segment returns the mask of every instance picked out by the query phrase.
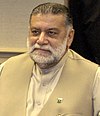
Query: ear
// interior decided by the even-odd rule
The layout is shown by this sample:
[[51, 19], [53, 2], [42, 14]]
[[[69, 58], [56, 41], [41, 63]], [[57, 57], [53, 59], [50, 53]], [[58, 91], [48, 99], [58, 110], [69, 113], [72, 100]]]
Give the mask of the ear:
[[69, 48], [71, 46], [74, 36], [75, 30], [73, 28], [69, 28], [68, 32], [66, 33], [68, 33], [67, 36], [67, 47]]

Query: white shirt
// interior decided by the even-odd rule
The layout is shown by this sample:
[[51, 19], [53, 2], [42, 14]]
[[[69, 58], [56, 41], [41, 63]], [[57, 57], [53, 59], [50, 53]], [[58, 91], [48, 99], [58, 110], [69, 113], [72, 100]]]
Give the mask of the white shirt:
[[27, 103], [27, 109], [26, 116], [38, 116], [39, 113], [49, 98], [57, 83], [60, 77], [63, 67], [65, 63], [64, 63], [66, 60], [66, 58], [63, 58], [56, 66], [48, 70], [43, 70], [41, 71], [39, 67], [36, 65], [34, 65], [33, 70], [33, 77], [32, 75], [31, 80], [29, 88]]
[[[65, 61], [66, 60], [62, 60], [57, 66], [52, 69], [45, 71], [43, 72], [45, 73], [41, 73], [41, 72], [38, 66], [37, 65], [33, 67], [33, 76], [31, 78], [30, 86], [29, 88], [27, 101], [26, 116], [38, 116], [39, 113], [49, 98], [57, 83], [61, 74], [62, 70], [64, 65], [62, 65]], [[94, 83], [93, 96], [94, 112], [94, 116], [98, 116], [97, 115], [100, 110], [100, 67], [99, 67], [96, 73]], [[5, 63], [4, 63], [0, 65], [0, 71], [1, 71]]]

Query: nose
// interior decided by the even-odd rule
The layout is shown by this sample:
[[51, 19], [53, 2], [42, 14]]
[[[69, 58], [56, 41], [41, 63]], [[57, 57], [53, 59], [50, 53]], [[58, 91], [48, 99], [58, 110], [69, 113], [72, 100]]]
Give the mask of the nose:
[[38, 38], [37, 41], [37, 43], [41, 45], [44, 44], [48, 44], [48, 41], [44, 32], [41, 32], [41, 33]]

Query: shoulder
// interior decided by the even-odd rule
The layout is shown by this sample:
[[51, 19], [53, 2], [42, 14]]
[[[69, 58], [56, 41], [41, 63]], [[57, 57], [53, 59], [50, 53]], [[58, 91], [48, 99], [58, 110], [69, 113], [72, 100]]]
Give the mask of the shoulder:
[[30, 64], [31, 62], [33, 65], [34, 62], [30, 57], [28, 53], [23, 53], [25, 54], [19, 54], [21, 55], [14, 56], [10, 58], [5, 62], [3, 64], [2, 63], [0, 67], [2, 68], [3, 67], [10, 66], [11, 67], [16, 66], [19, 65], [17, 66], [21, 65], [19, 66], [24, 65], [28, 63]]
[[7, 60], [7, 61], [19, 59], [25, 58], [29, 57], [29, 54], [28, 53], [24, 53], [24, 54], [17, 55], [12, 57]]
[[68, 54], [68, 58], [71, 63], [76, 64], [77, 64], [78, 67], [79, 65], [80, 69], [82, 67], [90, 69], [94, 69], [93, 70], [98, 68], [99, 66], [99, 65], [95, 63], [90, 61], [90, 60], [84, 58], [80, 55], [74, 51], [70, 49]]
[[28, 53], [23, 53], [25, 54], [22, 54], [15, 56], [12, 57], [7, 60], [6, 63], [12, 62], [12, 63], [16, 62], [20, 62], [23, 61], [23, 62], [27, 60], [31, 60], [31, 59]]

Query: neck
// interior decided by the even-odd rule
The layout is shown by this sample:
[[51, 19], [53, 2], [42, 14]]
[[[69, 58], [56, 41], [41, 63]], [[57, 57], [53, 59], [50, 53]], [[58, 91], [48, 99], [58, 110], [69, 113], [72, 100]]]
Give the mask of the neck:
[[55, 63], [50, 64], [46, 63], [37, 63], [37, 64], [41, 70], [45, 70], [49, 69], [53, 67], [57, 64], [57, 62]]
[[60, 58], [60, 59], [55, 61], [51, 63], [40, 63], [36, 62], [36, 63], [39, 67], [42, 72], [48, 72], [60, 62], [63, 56]]

